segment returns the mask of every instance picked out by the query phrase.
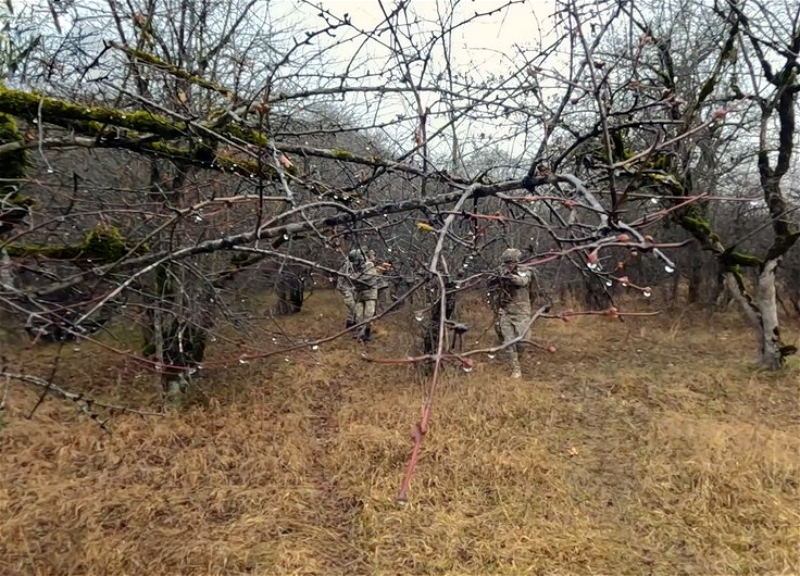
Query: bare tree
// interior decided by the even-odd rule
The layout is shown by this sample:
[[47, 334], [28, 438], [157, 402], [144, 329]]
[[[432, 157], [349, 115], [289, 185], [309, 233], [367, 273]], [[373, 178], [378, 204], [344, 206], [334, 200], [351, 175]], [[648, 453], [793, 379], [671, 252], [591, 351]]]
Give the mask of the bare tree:
[[[776, 302], [775, 272], [784, 254], [793, 246], [799, 234], [781, 190], [781, 181], [790, 168], [795, 136], [794, 121], [798, 88], [796, 79], [799, 11], [788, 4], [784, 15], [761, 22], [762, 5], [731, 2], [707, 6], [685, 1], [656, 6], [644, 2], [617, 6], [608, 26], [618, 26], [617, 35], [597, 44], [585, 30], [600, 28], [590, 7], [575, 3], [565, 4], [588, 77], [583, 87], [577, 85], [574, 102], [587, 101], [593, 110], [579, 117], [583, 124], [588, 113], [592, 129], [588, 133], [572, 123], [571, 133], [578, 136], [554, 162], [558, 166], [575, 157], [585, 169], [586, 178], [606, 188], [612, 219], [643, 190], [651, 191], [673, 220], [694, 237], [698, 246], [716, 256], [726, 288], [739, 303], [759, 335], [760, 361], [763, 367], [776, 370], [796, 348], [781, 343]], [[743, 171], [757, 163], [764, 203], [770, 214], [764, 225], [773, 227], [773, 241], [762, 257], [743, 252], [741, 244], [759, 232], [762, 225], [726, 241], [711, 226], [709, 207], [728, 193], [732, 200], [752, 193], [742, 189]], [[741, 268], [756, 267], [758, 274], [752, 294]], [[779, 62], [780, 72], [772, 73], [773, 62]]]
[[[353, 16], [314, 6], [315, 21], [277, 22], [276, 4], [255, 0], [221, 4], [203, 0], [109, 1], [91, 6], [30, 4], [29, 19], [48, 14], [53, 24], [0, 87], [0, 177], [16, 186], [6, 191], [0, 213], [0, 247], [4, 255], [0, 303], [36, 333], [84, 337], [116, 315], [144, 324], [144, 346], [137, 358], [162, 374], [166, 395], [179, 399], [214, 341], [227, 338], [223, 326], [245, 334], [226, 362], [246, 362], [319, 343], [288, 334], [279, 348], [259, 345], [260, 328], [236, 305], [237, 286], [250, 281], [283, 293], [283, 312], [298, 309], [311, 273], [335, 278], [342, 255], [352, 247], [371, 246], [390, 256], [405, 286], [383, 312], [390, 313], [411, 297], [430, 318], [423, 355], [372, 361], [428, 362], [432, 367], [427, 399], [400, 499], [404, 497], [432, 412], [432, 402], [444, 363], [468, 367], [483, 350], [457, 350], [444, 335], [455, 328], [453, 298], [465, 290], [485, 290], [499, 253], [511, 243], [525, 249], [526, 268], [556, 268], [545, 282], [563, 282], [567, 272], [584, 284], [593, 313], [622, 317], [627, 313], [615, 298], [620, 288], [651, 297], [655, 281], [674, 273], [676, 264], [665, 252], [688, 244], [683, 238], [655, 238], [652, 225], [672, 218], [714, 255], [758, 322], [768, 366], [777, 367], [790, 349], [780, 344], [774, 302], [774, 270], [796, 238], [780, 188], [792, 157], [798, 34], [787, 43], [784, 30], [756, 28], [740, 4], [730, 3], [711, 11], [695, 55], [676, 69], [669, 35], [661, 37], [644, 10], [632, 3], [559, 3], [548, 45], [521, 46], [503, 59], [503, 70], [483, 78], [453, 60], [453, 37], [459, 30], [523, 4], [514, 0], [477, 13], [471, 4], [451, 3], [428, 22], [409, 1], [382, 5], [378, 24], [363, 27]], [[759, 297], [748, 300], [738, 267], [757, 262], [721, 241], [699, 207], [713, 202], [695, 182], [715, 183], [717, 163], [742, 164], [733, 145], [751, 126], [728, 123], [730, 102], [757, 104], [760, 115], [759, 167], [776, 240], [760, 266]], [[733, 70], [731, 46], [748, 42], [751, 82], [769, 81], [749, 100], [720, 81]], [[642, 256], [657, 264], [660, 277], [635, 279], [625, 268]], [[771, 163], [769, 124], [776, 115], [781, 126], [777, 165]], [[682, 71], [695, 65], [704, 79], [679, 85]], [[768, 64], [775, 55], [786, 59], [778, 74]], [[530, 322], [553, 315], [545, 303]]]

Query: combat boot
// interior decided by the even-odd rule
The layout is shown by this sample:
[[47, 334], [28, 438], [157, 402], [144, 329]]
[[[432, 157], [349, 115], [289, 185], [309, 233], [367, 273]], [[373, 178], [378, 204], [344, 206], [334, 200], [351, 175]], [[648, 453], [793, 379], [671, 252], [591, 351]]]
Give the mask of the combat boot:
[[369, 326], [364, 327], [362, 334], [360, 335], [358, 339], [363, 342], [367, 342], [371, 340], [371, 326], [367, 325]]

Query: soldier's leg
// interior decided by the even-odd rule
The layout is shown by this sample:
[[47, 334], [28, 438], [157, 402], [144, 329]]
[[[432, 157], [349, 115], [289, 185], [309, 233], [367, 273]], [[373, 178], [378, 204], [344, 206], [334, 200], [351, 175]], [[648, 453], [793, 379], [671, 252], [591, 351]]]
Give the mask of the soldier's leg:
[[388, 286], [379, 289], [378, 294], [378, 300], [376, 303], [376, 311], [379, 310], [383, 311], [388, 307], [390, 300], [389, 290]]
[[501, 316], [498, 315], [495, 319], [494, 324], [494, 329], [496, 334], [498, 338], [498, 342], [502, 344], [504, 341], [504, 337], [500, 326], [501, 320]]
[[[502, 334], [504, 345], [517, 337], [517, 332], [515, 328], [513, 320], [507, 315], [501, 315], [500, 320], [499, 327]], [[511, 365], [513, 378], [519, 378], [521, 375], [521, 368], [518, 356], [517, 343], [507, 346], [506, 351]]]
[[[365, 320], [366, 316], [366, 302], [362, 301], [355, 302], [355, 324], [361, 324]], [[359, 338], [363, 331], [363, 327], [359, 330], [353, 334], [353, 338]]]
[[[516, 336], [522, 335], [520, 339], [526, 340], [530, 338], [530, 330], [526, 329], [530, 320], [530, 316], [524, 315], [525, 316], [514, 317], [513, 320]], [[528, 345], [521, 343], [517, 343], [518, 357], [525, 356], [527, 352]]]
[[356, 324], [357, 312], [355, 299], [353, 298], [350, 303], [348, 311], [348, 315], [347, 326], [348, 328], [353, 326]]
[[352, 327], [356, 322], [356, 304], [353, 292], [351, 291], [344, 291], [342, 294], [342, 298], [346, 308], [347, 317], [346, 318], [346, 328]]
[[[363, 305], [363, 312], [364, 320], [368, 321], [375, 316], [376, 308], [376, 300], [369, 300], [362, 303]], [[371, 339], [371, 323], [367, 322], [362, 329], [360, 339], [366, 341]]]

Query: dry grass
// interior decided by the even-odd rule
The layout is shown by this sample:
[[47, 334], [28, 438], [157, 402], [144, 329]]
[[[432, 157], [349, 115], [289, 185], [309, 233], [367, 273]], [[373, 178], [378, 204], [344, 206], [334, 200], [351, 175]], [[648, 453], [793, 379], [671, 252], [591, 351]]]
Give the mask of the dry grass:
[[[30, 421], [23, 417], [35, 402], [35, 394], [15, 387], [0, 435], [2, 474], [0, 570], [4, 574], [599, 574], [787, 574], [799, 572], [798, 491], [800, 419], [797, 364], [779, 376], [754, 369], [752, 338], [735, 315], [713, 319], [690, 315], [632, 319], [624, 324], [592, 317], [537, 327], [536, 335], [559, 349], [553, 356], [530, 351], [523, 360], [526, 380], [510, 381], [502, 357], [481, 360], [472, 373], [447, 370], [406, 508], [394, 501], [410, 449], [409, 432], [419, 415], [422, 403], [421, 375], [411, 366], [366, 364], [349, 338], [324, 345], [321, 350], [211, 371], [202, 379], [205, 396], [184, 411], [160, 418], [114, 417], [110, 438], [68, 406], [49, 399]], [[60, 374], [62, 384], [108, 398], [147, 403], [155, 400], [151, 378], [122, 371], [119, 359], [83, 343], [77, 352], [67, 347]], [[316, 296], [304, 313], [285, 320], [286, 327], [313, 336], [329, 332], [338, 313], [334, 296]], [[383, 323], [369, 353], [403, 357], [410, 352], [412, 323], [400, 315]], [[488, 320], [481, 310], [472, 335], [492, 343], [492, 330], [480, 335]], [[53, 349], [26, 353], [25, 362], [42, 364]]]

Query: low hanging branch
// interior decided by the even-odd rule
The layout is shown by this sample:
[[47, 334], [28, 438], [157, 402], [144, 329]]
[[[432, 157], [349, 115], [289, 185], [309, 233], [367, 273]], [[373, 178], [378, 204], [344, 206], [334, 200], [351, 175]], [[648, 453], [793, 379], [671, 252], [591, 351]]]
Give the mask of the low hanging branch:
[[[189, 281], [175, 273], [170, 293], [182, 296], [169, 302], [155, 289], [151, 300], [185, 325], [192, 318], [184, 313], [218, 305], [228, 281], [269, 257], [332, 276], [339, 274], [329, 263], [338, 253], [301, 257], [279, 251], [328, 249], [332, 241], [321, 231], [342, 227], [347, 240], [360, 247], [364, 236], [384, 238], [386, 229], [410, 242], [406, 261], [416, 284], [401, 300], [425, 284], [437, 286], [438, 325], [438, 345], [423, 356], [373, 362], [432, 362], [434, 367], [398, 500], [407, 501], [409, 486], [430, 423], [443, 363], [455, 362], [469, 367], [475, 354], [499, 351], [512, 344], [455, 354], [444, 348], [453, 264], [450, 253], [485, 257], [527, 224], [550, 235], [544, 248], [531, 236], [531, 255], [520, 264], [525, 268], [562, 260], [576, 265], [583, 277], [626, 286], [650, 296], [650, 287], [634, 285], [617, 269], [604, 271], [601, 263], [627, 250], [650, 254], [663, 263], [668, 273], [677, 267], [661, 250], [683, 246], [685, 242], [659, 243], [641, 231], [669, 214], [728, 267], [762, 266], [764, 261], [727, 247], [695, 205], [688, 170], [670, 164], [672, 158], [690, 158], [696, 140], [709, 136], [725, 117], [726, 109], [700, 121], [705, 105], [716, 100], [743, 18], [728, 19], [712, 53], [713, 69], [701, 85], [686, 115], [679, 112], [669, 39], [652, 39], [667, 69], [662, 84], [650, 68], [644, 44], [614, 60], [596, 61], [607, 50], [602, 38], [629, 6], [611, 3], [604, 23], [587, 27], [579, 5], [568, 5], [569, 78], [555, 73], [548, 78], [560, 85], [561, 100], [553, 110], [542, 94], [528, 101], [530, 80], [544, 79], [539, 56], [508, 59], [516, 71], [480, 86], [459, 85], [451, 74], [448, 88], [427, 69], [433, 53], [420, 46], [410, 60], [401, 21], [388, 16], [385, 25], [393, 38], [390, 60], [404, 76], [393, 85], [391, 69], [360, 77], [349, 66], [345, 74], [306, 84], [305, 73], [286, 76], [284, 64], [301, 59], [295, 49], [351, 23], [345, 20], [307, 34], [283, 55], [270, 41], [269, 61], [259, 70], [220, 44], [197, 42], [205, 51], [171, 58], [173, 51], [156, 32], [158, 14], [134, 15], [140, 42], [133, 49], [124, 38], [106, 43], [106, 52], [124, 53], [136, 83], [112, 73], [100, 79], [101, 57], [91, 63], [93, 85], [112, 92], [116, 102], [130, 102], [125, 109], [77, 98], [72, 101], [0, 86], [0, 117], [9, 128], [15, 118], [39, 125], [24, 136], [14, 128], [0, 135], [0, 162], [23, 157], [27, 151], [98, 149], [126, 150], [153, 160], [170, 160], [185, 177], [188, 166], [244, 178], [213, 178], [215, 174], [192, 172], [199, 177], [174, 179], [168, 193], [160, 194], [159, 178], [133, 202], [105, 184], [84, 190], [89, 199], [126, 206], [116, 214], [130, 226], [105, 255], [91, 251], [87, 235], [64, 235], [63, 245], [37, 246], [25, 240], [50, 231], [40, 220], [0, 245], [11, 257], [78, 268], [72, 277], [52, 274], [48, 284], [27, 289], [4, 289], [0, 295], [23, 312], [28, 304], [86, 284], [95, 292], [73, 307], [81, 323], [125, 293], [147, 293], [148, 277], [172, 268], [198, 277], [212, 296], [197, 303]], [[515, 134], [542, 129], [544, 134], [524, 179], [491, 180], [452, 176], [436, 167], [436, 151], [443, 135], [453, 131], [453, 162], [466, 162], [457, 149], [456, 129], [487, 117], [493, 131], [506, 121], [517, 122]], [[372, 145], [383, 110], [374, 110], [371, 124], [325, 129], [338, 140], [294, 128], [310, 118], [315, 126], [328, 111], [325, 96], [347, 97], [355, 93], [376, 99], [413, 95], [417, 104], [417, 118], [400, 117], [392, 127], [418, 137], [393, 156]], [[669, 192], [660, 198], [668, 209], [621, 221], [637, 209], [626, 205], [637, 185]], [[542, 318], [567, 319], [581, 313], [616, 318], [632, 314], [619, 312], [610, 296], [602, 311], [549, 313], [546, 305], [533, 315], [527, 328]], [[243, 344], [232, 361], [245, 362], [315, 345], [304, 340], [277, 351]], [[636, 86], [614, 85], [633, 52]], [[236, 254], [220, 272], [218, 259], [193, 257], [223, 252]], [[77, 402], [82, 398], [15, 374], [53, 393]], [[786, 212], [773, 193], [766, 199], [774, 216]], [[593, 99], [599, 111], [570, 108], [582, 99]], [[124, 211], [141, 201], [142, 223]], [[584, 148], [590, 150], [570, 169], [564, 163]], [[471, 222], [471, 232], [460, 237], [456, 222]], [[342, 185], [342, 170], [363, 173]], [[603, 153], [592, 156], [593, 140], [601, 140]], [[216, 359], [203, 365], [228, 365], [232, 358]], [[483, 198], [493, 206], [481, 215], [478, 205]], [[290, 77], [296, 93], [280, 93]], [[265, 192], [272, 187], [286, 194], [280, 199]], [[336, 339], [356, 325], [315, 343]], [[235, 78], [230, 87], [222, 86], [218, 78]], [[250, 207], [257, 206], [257, 221], [250, 222]], [[474, 169], [488, 175], [498, 165]], [[242, 23], [248, 17], [245, 9], [233, 21]], [[781, 171], [769, 168], [770, 183]], [[485, 147], [503, 147], [499, 138]], [[235, 203], [243, 195], [249, 199], [244, 206]], [[428, 108], [424, 100], [443, 103]], [[660, 96], [662, 86], [674, 93]]]
[[[218, 128], [213, 121], [203, 122], [186, 118], [166, 109], [159, 113], [144, 111], [125, 111], [107, 107], [69, 102], [24, 91], [9, 89], [0, 84], [0, 112], [31, 120], [41, 117], [42, 121], [71, 130], [80, 135], [20, 142], [8, 142], [0, 144], [0, 156], [20, 150], [39, 148], [116, 148], [134, 151], [149, 155], [185, 161], [197, 166], [250, 177], [261, 176], [272, 178], [277, 176], [275, 169], [266, 164], [262, 165], [254, 160], [240, 160], [215, 152], [210, 145], [214, 143], [239, 142], [243, 147], [241, 151], [257, 157], [262, 148], [271, 145], [274, 149], [303, 156], [335, 160], [417, 176], [423, 176], [443, 182], [464, 185], [471, 184], [469, 180], [457, 178], [443, 172], [428, 172], [404, 162], [398, 162], [375, 155], [361, 155], [337, 148], [325, 148], [281, 142], [272, 142], [260, 131], [241, 124], [230, 123]], [[195, 144], [188, 147], [170, 143], [172, 140], [188, 140]], [[283, 169], [295, 176], [299, 176], [299, 169], [287, 165]]]
[[41, 389], [43, 393], [73, 402], [79, 410], [94, 421], [105, 431], [110, 433], [108, 426], [108, 418], [102, 419], [98, 413], [94, 411], [93, 407], [105, 408], [113, 413], [127, 413], [142, 416], [163, 416], [163, 413], [137, 410], [124, 406], [96, 400], [64, 389], [50, 381], [35, 376], [3, 370], [0, 374], [0, 378], [4, 378]]

